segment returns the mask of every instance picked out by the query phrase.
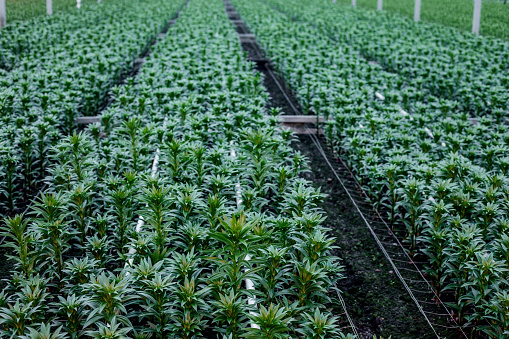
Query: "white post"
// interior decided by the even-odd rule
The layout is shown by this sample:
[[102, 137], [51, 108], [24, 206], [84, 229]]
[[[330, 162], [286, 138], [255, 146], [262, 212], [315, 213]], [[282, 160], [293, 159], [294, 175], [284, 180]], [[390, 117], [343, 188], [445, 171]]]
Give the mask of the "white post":
[[81, 8], [81, 0], [77, 0], [77, 7], [78, 9]]
[[384, 10], [383, 9], [383, 0], [378, 0], [378, 4], [377, 9], [380, 11]]
[[415, 0], [414, 17], [414, 21], [416, 21], [416, 22], [420, 20], [421, 4], [421, 0]]
[[356, 0], [352, 0], [352, 6], [355, 7], [356, 7]]
[[481, 14], [482, 0], [475, 0], [474, 5], [473, 25], [473, 29], [472, 30], [474, 34], [479, 35], [480, 26]]
[[6, 1], [4, 0], [0, 0], [0, 28], [4, 27], [6, 24], [6, 4], [5, 6]]
[[98, 3], [102, 2], [100, 1], [102, 0], [97, 0]]
[[53, 14], [52, 5], [52, 0], [46, 0], [47, 13], [48, 15], [52, 15]]

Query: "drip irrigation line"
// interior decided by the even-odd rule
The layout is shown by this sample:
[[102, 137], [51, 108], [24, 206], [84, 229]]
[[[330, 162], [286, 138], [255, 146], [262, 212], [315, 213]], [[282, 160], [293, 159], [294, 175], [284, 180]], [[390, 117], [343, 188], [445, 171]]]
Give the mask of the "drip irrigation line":
[[425, 301], [421, 300], [420, 303], [428, 304], [433, 305], [438, 305], [438, 302], [434, 301]]
[[448, 314], [438, 313], [433, 312], [429, 311], [424, 311], [425, 313], [434, 315], [442, 317], [444, 316], [448, 316]]
[[417, 273], [421, 272], [419, 270], [411, 269], [403, 267], [401, 267], [401, 269], [407, 271]]
[[[458, 324], [453, 315], [449, 310], [425, 277], [422, 272], [411, 258], [399, 240], [394, 234], [394, 233], [379, 212], [375, 209], [374, 211], [378, 217], [381, 222], [385, 225], [386, 229], [394, 235], [394, 239], [399, 245], [402, 250], [402, 252], [412, 264], [416, 270], [412, 272], [417, 272], [426, 283], [436, 299], [439, 303], [446, 311], [449, 315], [449, 318], [453, 320], [457, 327], [465, 338], [468, 338], [462, 327]], [[363, 189], [349, 168], [340, 157], [339, 160], [357, 184], [359, 189], [365, 194]], [[319, 146], [322, 151], [324, 150]], [[331, 163], [326, 159], [329, 164]]]
[[295, 107], [290, 99], [282, 87], [282, 86], [272, 71], [268, 66], [267, 69], [267, 70], [282, 93], [287, 101], [289, 103], [293, 110], [297, 115], [301, 115], [300, 111]]
[[410, 279], [406, 278], [404, 278], [405, 280], [411, 282], [421, 284], [426, 283], [425, 281], [417, 280]]
[[[409, 287], [398, 269], [374, 232], [374, 231], [354, 200], [349, 192], [344, 185], [343, 182], [337, 173], [327, 157], [323, 149], [320, 145], [319, 142], [313, 134], [309, 134], [312, 141], [334, 174], [336, 178], [343, 188], [353, 203], [355, 208], [358, 212], [376, 241], [382, 252], [393, 268], [394, 271], [412, 299], [418, 308], [419, 311], [423, 316], [437, 338], [440, 339], [440, 338], [432, 324], [416, 298]], [[305, 129], [308, 129], [307, 125]]]
[[[361, 338], [360, 337], [354, 324], [352, 319], [347, 311], [346, 305], [343, 298], [340, 293], [339, 289], [338, 289], [336, 284], [335, 283], [335, 287], [338, 298], [345, 312], [343, 314], [346, 314], [347, 319], [350, 325], [350, 326], [357, 338]], [[338, 316], [341, 316], [342, 314], [341, 315]]]

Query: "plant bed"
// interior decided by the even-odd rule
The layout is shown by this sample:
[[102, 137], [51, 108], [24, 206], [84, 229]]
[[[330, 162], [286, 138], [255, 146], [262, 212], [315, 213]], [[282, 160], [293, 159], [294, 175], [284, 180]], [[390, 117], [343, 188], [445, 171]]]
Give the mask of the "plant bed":
[[[234, 31], [230, 26], [221, 1], [192, 1], [144, 64], [136, 80], [117, 89], [114, 103], [102, 114], [101, 122], [89, 125], [84, 132], [65, 137], [52, 151], [56, 161], [50, 168], [49, 186], [28, 214], [8, 219], [3, 228], [14, 248], [16, 272], [2, 296], [0, 328], [4, 336], [61, 331], [73, 336], [129, 336], [159, 338], [228, 337], [314, 337], [319, 325], [327, 337], [343, 338], [338, 324], [344, 321], [331, 314], [334, 294], [329, 295], [342, 270], [330, 252], [333, 240], [321, 225], [323, 215], [316, 204], [324, 197], [299, 175], [305, 163], [291, 147], [291, 134], [277, 128], [277, 111], [271, 116], [265, 107], [267, 98], [260, 76], [244, 58]], [[155, 154], [160, 158], [155, 172], [151, 168]], [[28, 317], [19, 324], [19, 307]]]

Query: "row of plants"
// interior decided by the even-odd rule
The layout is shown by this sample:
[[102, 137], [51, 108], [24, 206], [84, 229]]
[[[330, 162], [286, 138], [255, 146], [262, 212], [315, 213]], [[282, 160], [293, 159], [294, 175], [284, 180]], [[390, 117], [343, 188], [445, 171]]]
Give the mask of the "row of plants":
[[[9, 24], [13, 22], [29, 20], [33, 18], [46, 15], [46, 2], [43, 0], [37, 0], [33, 1], [27, 0], [6, 0], [7, 23]], [[65, 13], [77, 10], [77, 4], [75, 0], [53, 0], [52, 5], [53, 13]], [[96, 3], [99, 1], [93, 0], [82, 0], [82, 8], [83, 8]]]
[[278, 128], [278, 110], [266, 111], [267, 98], [262, 77], [246, 59], [220, 0], [192, 0], [164, 39], [158, 43], [134, 80], [114, 89], [114, 103], [101, 115], [101, 121], [60, 141], [50, 152], [54, 160], [48, 180], [49, 188], [41, 194], [28, 214], [7, 218], [3, 227], [16, 262], [13, 276], [0, 299], [0, 328], [4, 337], [188, 338], [353, 338], [339, 331], [342, 320], [335, 316], [334, 284], [341, 276], [337, 258], [332, 255], [334, 239], [321, 224], [325, 217], [318, 205], [324, 196], [299, 175], [306, 170], [306, 158], [291, 148], [292, 133]]
[[402, 75], [403, 87], [407, 85], [437, 97], [456, 101], [461, 109], [475, 116], [484, 116], [494, 114], [508, 116], [509, 94], [509, 63], [509, 41], [486, 37], [482, 38], [437, 25], [427, 24], [417, 24], [410, 20], [386, 13], [354, 9], [340, 4], [331, 5], [329, 1], [321, 0], [307, 0], [296, 3], [279, 0], [270, 0], [266, 2], [289, 15], [294, 19], [311, 23], [342, 45], [348, 45], [369, 61], [377, 62], [383, 69]]
[[382, 212], [396, 232], [401, 233], [410, 255], [416, 258], [425, 254], [429, 262], [425, 269], [437, 293], [451, 302], [457, 320], [463, 327], [474, 327], [475, 334], [481, 331], [493, 337], [504, 338], [509, 330], [507, 283], [509, 276], [508, 248], [506, 244], [508, 233], [509, 182], [507, 176], [508, 130], [496, 117], [487, 116], [475, 122], [454, 102], [428, 95], [415, 88], [397, 86], [403, 82], [397, 74], [385, 72], [378, 65], [365, 62], [350, 45], [337, 44], [318, 29], [305, 23], [297, 23], [260, 2], [251, 3], [246, 0], [234, 0], [234, 4], [268, 56], [294, 93], [306, 113], [318, 114], [333, 119], [325, 125], [325, 135], [333, 151], [347, 161], [374, 206]]
[[[98, 4], [97, 1], [91, 0], [84, 1], [81, 9], [76, 9], [76, 1], [64, 0], [53, 2], [55, 14], [50, 16], [42, 16], [29, 20], [31, 11], [38, 11], [37, 5], [44, 6], [43, 12], [46, 13], [46, 1], [37, 1], [34, 7], [34, 0], [29, 4], [24, 0], [8, 0], [6, 4], [8, 25], [0, 30], [0, 75], [4, 74], [3, 70], [8, 70], [19, 66], [20, 60], [25, 54], [33, 51], [41, 55], [46, 52], [48, 46], [64, 43], [73, 36], [79, 36], [86, 30], [99, 24], [103, 19], [121, 13], [122, 7], [126, 6], [126, 2], [111, 0]], [[74, 10], [59, 10], [60, 5], [68, 6], [71, 3]], [[17, 17], [24, 17], [25, 21], [18, 21]]]
[[146, 51], [160, 32], [167, 27], [169, 21], [183, 4], [183, 1], [170, 1], [146, 0], [141, 7], [132, 2], [124, 1], [111, 6], [112, 10], [99, 23], [81, 31], [80, 34], [70, 35], [66, 42], [46, 46], [46, 52], [40, 53], [34, 51], [22, 57], [20, 66], [0, 76], [0, 117], [3, 126], [0, 130], [0, 213], [4, 215], [19, 211], [42, 185], [50, 159], [46, 152], [64, 136], [71, 135], [76, 129], [76, 117], [83, 115], [95, 115], [106, 104], [113, 86], [118, 83], [133, 69], [136, 59]]
[[[472, 29], [474, 5], [474, 1], [454, 0], [443, 1], [439, 0], [428, 0], [421, 3], [421, 14], [420, 19], [425, 22], [451, 27], [470, 33]], [[492, 36], [504, 39], [509, 39], [509, 28], [507, 24], [509, 20], [509, 8], [507, 0], [483, 0], [482, 4], [480, 32], [483, 36]], [[392, 13], [398, 14], [413, 20], [414, 14], [415, 1], [399, 0], [383, 0], [383, 10]], [[377, 0], [357, 0], [356, 5], [360, 8], [375, 10], [377, 9]], [[352, 0], [339, 0], [336, 2], [346, 5], [351, 5]]]

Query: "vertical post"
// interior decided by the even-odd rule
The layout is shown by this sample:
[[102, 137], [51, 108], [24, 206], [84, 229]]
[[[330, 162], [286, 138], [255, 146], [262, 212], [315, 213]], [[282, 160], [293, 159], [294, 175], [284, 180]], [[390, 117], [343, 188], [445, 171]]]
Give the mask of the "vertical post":
[[472, 30], [474, 34], [479, 35], [480, 27], [481, 14], [482, 0], [475, 0], [474, 3], [474, 7], [473, 24], [473, 28]]
[[383, 0], [378, 0], [378, 5], [377, 7], [378, 11], [382, 11], [383, 9]]
[[47, 14], [47, 15], [51, 15], [53, 14], [52, 5], [52, 0], [46, 0]]
[[352, 6], [355, 7], [356, 7], [356, 0], [352, 0]]
[[77, 0], [77, 7], [78, 9], [81, 8], [81, 0]]
[[6, 24], [6, 0], [0, 0], [0, 28], [4, 27]]
[[415, 0], [414, 17], [414, 21], [418, 22], [419, 20], [420, 22], [421, 3], [421, 0]]

